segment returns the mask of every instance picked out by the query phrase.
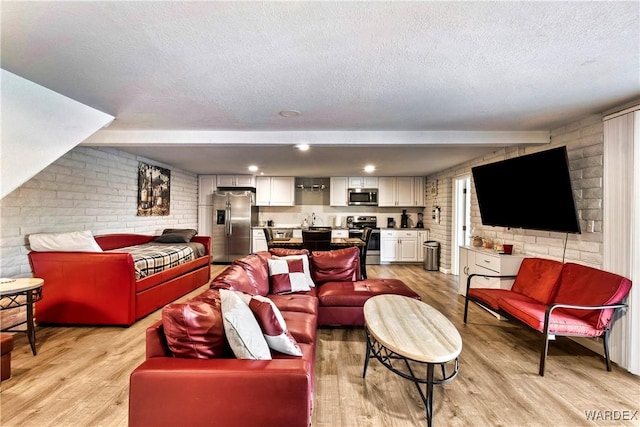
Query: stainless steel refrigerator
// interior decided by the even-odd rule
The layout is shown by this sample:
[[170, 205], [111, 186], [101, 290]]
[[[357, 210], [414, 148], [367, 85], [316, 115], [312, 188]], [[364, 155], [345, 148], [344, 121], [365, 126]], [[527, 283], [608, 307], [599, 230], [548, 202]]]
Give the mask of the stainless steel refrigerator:
[[213, 208], [214, 212], [212, 239], [212, 261], [219, 263], [230, 263], [236, 259], [251, 253], [252, 225], [257, 224], [258, 209], [255, 205], [255, 192], [247, 189], [218, 189], [213, 195]]

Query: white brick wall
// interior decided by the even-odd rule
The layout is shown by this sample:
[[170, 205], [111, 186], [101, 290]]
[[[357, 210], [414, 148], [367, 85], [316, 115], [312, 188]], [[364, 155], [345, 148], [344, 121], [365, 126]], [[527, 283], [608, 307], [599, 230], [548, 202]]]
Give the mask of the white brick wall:
[[[115, 149], [76, 147], [49, 166], [37, 175], [0, 201], [0, 277], [30, 277], [32, 273], [28, 261], [28, 235], [41, 232], [58, 232], [91, 230], [93, 234], [124, 233], [159, 234], [165, 228], [197, 228], [197, 175]], [[169, 216], [140, 217], [136, 216], [138, 167], [139, 161], [171, 169], [171, 195]]]
[[[561, 146], [567, 145], [572, 181], [579, 217], [581, 221], [582, 235], [569, 234], [565, 256], [565, 261], [577, 262], [598, 268], [602, 268], [602, 188], [603, 166], [603, 123], [600, 115], [592, 115], [551, 131], [551, 144], [538, 147], [510, 148], [500, 150], [489, 155], [427, 177], [427, 189], [434, 180], [438, 180], [438, 194], [435, 198], [427, 192], [425, 215], [425, 227], [431, 229], [431, 239], [441, 242], [441, 268], [451, 269], [451, 251], [458, 248], [451, 248], [452, 188], [453, 177], [465, 173], [471, 174], [471, 167]], [[471, 188], [471, 225], [475, 230], [475, 234], [490, 238], [498, 243], [514, 243], [514, 251], [529, 255], [562, 260], [566, 234], [533, 230], [507, 229], [503, 227], [482, 227], [473, 181]], [[433, 224], [430, 211], [435, 204], [442, 208], [440, 224]], [[587, 233], [589, 220], [594, 220], [595, 233]]]

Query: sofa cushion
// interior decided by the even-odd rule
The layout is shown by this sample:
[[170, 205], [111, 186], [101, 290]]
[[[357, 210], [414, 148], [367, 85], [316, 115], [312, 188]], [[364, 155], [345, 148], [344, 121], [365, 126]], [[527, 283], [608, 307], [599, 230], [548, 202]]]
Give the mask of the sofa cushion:
[[419, 295], [408, 287], [405, 283], [397, 279], [367, 279], [367, 280], [348, 282], [327, 282], [318, 287], [318, 296], [321, 306], [363, 307], [365, 302], [370, 298], [377, 295], [390, 294], [401, 295], [417, 299], [421, 299]]
[[298, 249], [276, 248], [270, 248], [268, 252], [273, 255], [276, 256], [302, 255], [306, 255], [309, 256], [310, 254], [308, 250], [306, 249]]
[[259, 290], [255, 287], [255, 283], [241, 264], [232, 264], [215, 277], [210, 284], [210, 288], [229, 289], [253, 295], [257, 295]]
[[[619, 275], [590, 267], [573, 263], [565, 263], [561, 274], [559, 287], [553, 302], [574, 305], [599, 305], [616, 304], [622, 302], [627, 295], [631, 287], [630, 280]], [[613, 309], [597, 310], [566, 309], [567, 312], [586, 321], [595, 328], [600, 329], [608, 325], [613, 314]]]
[[61, 233], [41, 233], [28, 235], [31, 250], [39, 252], [48, 252], [52, 251], [63, 252], [102, 252], [103, 250], [98, 244], [89, 230], [79, 231]]
[[275, 294], [280, 294], [303, 291], [308, 291], [311, 289], [308, 284], [304, 272], [304, 264], [302, 259], [290, 259], [277, 258], [268, 260], [271, 292]]
[[282, 315], [285, 320], [288, 327], [289, 331], [298, 343], [305, 343], [310, 344], [316, 342], [317, 328], [317, 316], [311, 316], [305, 313], [296, 312], [282, 311]]
[[[271, 294], [266, 297], [272, 300], [281, 311], [290, 311], [311, 314], [317, 314], [318, 310], [318, 300], [315, 296], [315, 294], [311, 295], [307, 295], [299, 293], [294, 294], [287, 294], [277, 295]], [[315, 293], [315, 288], [313, 290]]]
[[317, 285], [331, 281], [353, 281], [359, 279], [359, 249], [355, 247], [328, 251], [315, 251], [311, 257], [311, 264], [312, 278]]
[[264, 360], [270, 360], [271, 356], [270, 351], [261, 329], [254, 315], [247, 304], [233, 291], [225, 289], [220, 289], [221, 304], [224, 328], [228, 342], [236, 358], [241, 359]]
[[538, 258], [525, 258], [522, 262], [511, 290], [518, 293], [532, 298], [544, 304], [548, 304], [554, 296], [558, 285], [561, 272], [564, 264], [554, 260]]
[[[520, 320], [536, 330], [543, 332], [544, 328], [544, 322], [547, 305], [538, 302], [532, 299], [526, 301], [516, 298], [506, 297], [500, 299], [501, 308], [512, 316]], [[602, 335], [603, 331], [593, 327], [590, 323], [580, 318], [574, 316], [563, 309], [556, 309], [552, 313], [549, 325], [549, 331], [551, 334], [566, 335], [573, 335], [595, 337]]]
[[256, 290], [253, 294], [265, 296], [269, 293], [269, 276], [267, 259], [257, 254], [250, 254], [234, 261], [233, 264], [237, 264], [241, 266], [247, 274], [252, 286]]
[[207, 291], [207, 296], [202, 296], [198, 299], [193, 299], [184, 303], [174, 303], [166, 305], [162, 310], [162, 323], [168, 346], [175, 357], [190, 358], [214, 358], [228, 355], [228, 348], [226, 344], [220, 302], [220, 296], [217, 290]]
[[495, 310], [499, 310], [500, 308], [499, 299], [506, 297], [511, 297], [525, 301], [540, 302], [525, 295], [505, 289], [493, 288], [471, 288], [469, 291], [469, 297], [482, 302]]
[[250, 308], [259, 324], [265, 339], [270, 348], [284, 354], [289, 354], [295, 356], [302, 356], [302, 352], [296, 340], [287, 329], [287, 325], [280, 311], [272, 301], [265, 297], [259, 295], [253, 296], [245, 294], [238, 294], [241, 298]]

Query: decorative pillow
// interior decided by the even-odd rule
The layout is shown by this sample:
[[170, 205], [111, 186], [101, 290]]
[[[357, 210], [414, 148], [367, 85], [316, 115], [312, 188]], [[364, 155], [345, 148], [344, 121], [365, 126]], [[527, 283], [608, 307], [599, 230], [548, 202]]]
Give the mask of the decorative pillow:
[[45, 233], [33, 234], [29, 236], [29, 240], [30, 246], [33, 251], [44, 252], [54, 251], [65, 252], [104, 252], [95, 240], [90, 230], [86, 231], [79, 231], [63, 233]]
[[280, 257], [274, 256], [273, 260], [274, 259], [302, 259], [305, 278], [309, 287], [315, 287], [315, 283], [313, 281], [311, 276], [310, 269], [309, 257], [306, 255], [290, 255], [288, 256], [284, 256]]
[[192, 300], [185, 303], [174, 303], [166, 305], [162, 310], [162, 317], [164, 332], [168, 346], [174, 356], [184, 358], [198, 358], [205, 359], [225, 356], [227, 353], [221, 308], [220, 296], [217, 290], [206, 291], [211, 294], [208, 299]]
[[304, 271], [304, 264], [302, 259], [287, 259], [277, 258], [275, 259], [268, 259], [270, 282], [272, 293], [279, 294], [306, 291], [310, 290]]
[[247, 304], [255, 316], [262, 330], [265, 340], [270, 348], [284, 354], [296, 356], [302, 356], [302, 352], [297, 342], [287, 329], [285, 321], [280, 311], [274, 303], [267, 298], [260, 295], [252, 296], [245, 294], [239, 294], [240, 298]]
[[270, 360], [271, 356], [270, 351], [259, 325], [251, 310], [235, 292], [224, 289], [220, 289], [222, 312], [224, 328], [228, 342], [235, 356], [239, 359]]
[[190, 242], [193, 237], [197, 234], [197, 231], [193, 229], [164, 229], [162, 235], [155, 238], [154, 241], [160, 243], [186, 243]]

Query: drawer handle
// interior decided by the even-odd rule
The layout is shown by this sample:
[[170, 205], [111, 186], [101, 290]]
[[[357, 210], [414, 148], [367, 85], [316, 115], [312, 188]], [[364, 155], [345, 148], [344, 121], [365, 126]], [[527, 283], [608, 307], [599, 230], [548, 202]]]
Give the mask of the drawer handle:
[[484, 262], [486, 263], [490, 263], [490, 261], [485, 259]]

